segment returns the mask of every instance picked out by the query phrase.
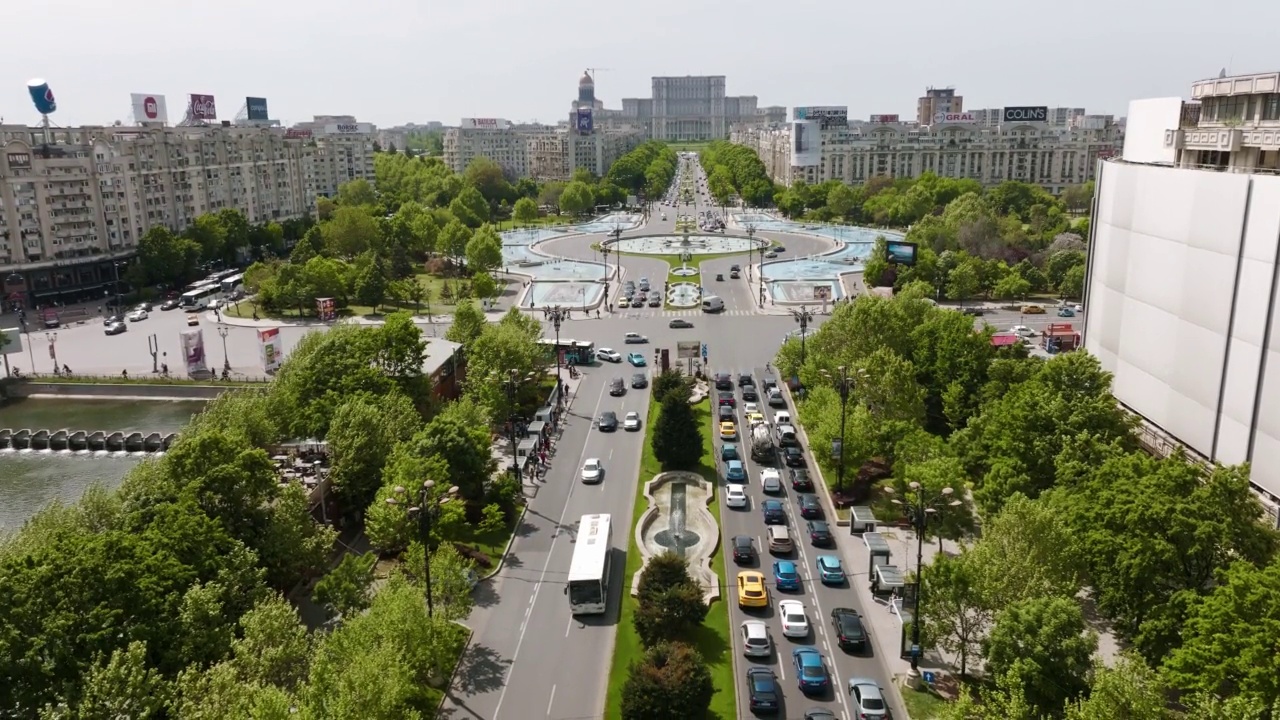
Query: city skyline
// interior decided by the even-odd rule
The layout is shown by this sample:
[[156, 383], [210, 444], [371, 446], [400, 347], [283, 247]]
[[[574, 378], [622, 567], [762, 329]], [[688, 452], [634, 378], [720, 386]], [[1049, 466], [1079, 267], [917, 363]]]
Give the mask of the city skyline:
[[[273, 118], [289, 124], [323, 114], [349, 114], [384, 127], [435, 120], [454, 125], [463, 116], [559, 122], [584, 67], [598, 66], [597, 94], [608, 107], [620, 107], [622, 97], [648, 97], [653, 75], [726, 75], [730, 95], [757, 95], [760, 105], [847, 105], [853, 119], [881, 113], [913, 117], [916, 99], [926, 87], [956, 87], [971, 108], [1031, 105], [1086, 107], [1092, 113], [1122, 115], [1133, 98], [1186, 95], [1192, 80], [1276, 69], [1265, 31], [1280, 21], [1280, 7], [1251, 0], [1239, 7], [1252, 21], [1229, 38], [1205, 38], [1176, 6], [1161, 14], [1089, 0], [1052, 19], [1052, 37], [1046, 37], [1046, 19], [1017, 6], [993, 5], [977, 11], [930, 0], [915, 8], [908, 34], [871, 30], [902, 25], [901, 15], [890, 6], [828, 7], [811, 0], [788, 4], [782, 12], [802, 23], [793, 30], [774, 29], [778, 6], [749, 0], [730, 13], [663, 0], [648, 3], [642, 13], [573, 0], [555, 0], [496, 13], [484, 6], [427, 4], [424, 8], [399, 0], [373, 0], [360, 6], [369, 28], [335, 21], [351, 14], [348, 4], [280, 0], [267, 6], [240, 4], [167, 8], [159, 12], [137, 0], [123, 0], [104, 16], [101, 4], [61, 0], [9, 9], [10, 27], [56, 27], [56, 46], [46, 31], [6, 37], [11, 59], [0, 71], [0, 114], [7, 124], [36, 124], [39, 120], [24, 86], [33, 77], [48, 79], [59, 101], [53, 122], [63, 126], [132, 123], [129, 93], [165, 94], [171, 123], [181, 119], [187, 93], [209, 93], [218, 99], [219, 119], [231, 120], [248, 95], [268, 99]], [[827, 47], [845, 52], [797, 52], [801, 39], [811, 48]], [[924, 54], [916, 48], [949, 48]]]

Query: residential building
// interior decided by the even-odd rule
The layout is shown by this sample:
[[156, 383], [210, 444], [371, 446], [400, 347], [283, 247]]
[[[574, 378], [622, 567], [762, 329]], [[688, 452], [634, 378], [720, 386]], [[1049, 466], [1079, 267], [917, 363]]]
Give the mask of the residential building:
[[313, 121], [296, 124], [287, 131], [287, 137], [309, 140], [304, 146], [305, 189], [310, 197], [334, 197], [340, 185], [358, 179], [374, 182], [374, 145], [378, 130], [373, 124], [358, 122], [353, 115], [314, 116]]
[[963, 113], [963, 96], [957, 95], [954, 88], [938, 88], [928, 87], [924, 96], [918, 98], [917, 124], [922, 125], [929, 125], [938, 114], [957, 113]]
[[1084, 312], [1084, 346], [1113, 377], [1112, 392], [1119, 402], [1146, 420], [1146, 427], [1170, 447], [1180, 445], [1206, 460], [1226, 464], [1249, 463], [1251, 484], [1274, 502], [1280, 493], [1280, 286], [1280, 71], [1201, 80], [1191, 84], [1191, 103], [1175, 97], [1133, 101], [1130, 105], [1122, 155], [1098, 164]]
[[642, 130], [628, 126], [595, 128], [589, 133], [584, 133], [569, 125], [513, 124], [504, 119], [488, 118], [463, 118], [458, 128], [446, 128], [443, 141], [445, 164], [456, 172], [463, 172], [474, 158], [483, 157], [491, 159], [513, 178], [532, 177], [541, 180], [568, 180], [577, 168], [584, 168], [596, 175], [603, 176], [615, 160], [641, 144], [645, 138]]

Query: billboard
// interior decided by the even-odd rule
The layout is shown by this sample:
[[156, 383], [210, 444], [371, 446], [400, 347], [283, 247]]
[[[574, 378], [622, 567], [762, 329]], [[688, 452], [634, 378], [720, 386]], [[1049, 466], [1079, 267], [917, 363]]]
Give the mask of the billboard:
[[313, 135], [313, 131], [310, 129], [291, 128], [286, 130], [285, 135], [286, 139], [310, 139]]
[[1046, 122], [1048, 119], [1048, 106], [1017, 106], [1003, 108], [1002, 117], [1003, 122]]
[[131, 93], [131, 102], [134, 121], [140, 124], [149, 122], [168, 123], [166, 97], [162, 94], [146, 93]]
[[948, 112], [940, 112], [934, 115], [933, 124], [975, 123], [977, 120], [975, 114], [967, 112], [958, 112], [954, 113]]
[[258, 331], [258, 337], [261, 357], [264, 369], [268, 373], [273, 373], [282, 365], [283, 354], [278, 327]]
[[19, 152], [15, 153], [7, 153], [6, 159], [9, 167], [13, 169], [19, 169], [30, 168], [32, 162], [30, 153], [26, 152]]
[[808, 167], [821, 165], [821, 147], [820, 124], [814, 121], [797, 121], [792, 123], [792, 149], [791, 166], [796, 167]]
[[897, 264], [911, 266], [915, 265], [917, 247], [914, 243], [899, 241], [888, 240], [886, 243], [886, 252], [888, 261], [892, 264]]
[[180, 336], [182, 349], [188, 375], [194, 375], [206, 372], [208, 370], [202, 329], [183, 331]]
[[57, 108], [57, 104], [53, 93], [47, 82], [42, 79], [33, 79], [28, 82], [28, 89], [34, 105], [38, 112], [44, 115], [53, 114]]
[[4, 334], [5, 342], [0, 348], [0, 355], [5, 355], [19, 353], [24, 351], [22, 340], [21, 330], [18, 326], [8, 328], [0, 328], [0, 334]]
[[213, 95], [195, 94], [190, 94], [189, 99], [189, 111], [191, 119], [196, 120], [217, 120], [217, 115], [215, 101]]
[[897, 114], [878, 114], [870, 116], [870, 122], [883, 124], [886, 123], [895, 123], [900, 122], [900, 116]]
[[460, 124], [461, 129], [480, 129], [503, 130], [509, 129], [510, 124], [506, 119], [492, 118], [462, 118]]
[[697, 340], [691, 341], [677, 341], [677, 359], [696, 359], [700, 357], [702, 343]]
[[339, 123], [337, 124], [330, 124], [325, 126], [325, 133], [329, 135], [342, 135], [373, 134], [373, 125], [370, 123]]
[[848, 122], [848, 111], [846, 106], [798, 106], [793, 109], [793, 121], [815, 121], [824, 129], [837, 126], [846, 126]]
[[593, 109], [589, 107], [577, 108], [576, 115], [576, 129], [579, 134], [588, 135], [593, 133]]
[[267, 99], [258, 97], [246, 97], [245, 101], [248, 120], [268, 120], [269, 118]]

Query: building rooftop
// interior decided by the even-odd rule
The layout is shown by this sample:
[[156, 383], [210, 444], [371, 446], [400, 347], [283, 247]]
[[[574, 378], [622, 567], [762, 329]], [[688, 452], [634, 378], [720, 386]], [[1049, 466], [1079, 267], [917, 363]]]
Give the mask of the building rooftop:
[[429, 377], [434, 375], [448, 362], [454, 357], [462, 346], [458, 343], [438, 338], [430, 338], [428, 342], [422, 366], [423, 374]]

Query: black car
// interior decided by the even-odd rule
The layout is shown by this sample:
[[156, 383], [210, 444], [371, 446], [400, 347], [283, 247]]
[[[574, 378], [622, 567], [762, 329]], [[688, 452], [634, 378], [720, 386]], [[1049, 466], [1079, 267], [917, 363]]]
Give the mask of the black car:
[[844, 650], [862, 650], [866, 648], [867, 635], [862, 620], [856, 610], [849, 608], [839, 607], [832, 610], [831, 618], [839, 647]]
[[739, 374], [737, 381], [737, 384], [740, 388], [747, 385], [753, 385], [754, 383], [752, 376], [748, 373]]
[[780, 690], [774, 673], [768, 667], [750, 667], [746, 673], [746, 677], [749, 694], [749, 708], [753, 712], [773, 714], [779, 710]]
[[754, 402], [759, 400], [756, 388], [753, 384], [741, 385], [741, 392], [744, 401]]
[[969, 316], [979, 317], [985, 315], [985, 309], [978, 307], [968, 307], [961, 310], [962, 314]]
[[636, 373], [632, 375], [631, 387], [635, 389], [642, 389], [648, 387], [648, 376], [644, 373]]
[[715, 390], [732, 390], [733, 386], [731, 376], [727, 373], [717, 373], [714, 377]]
[[648, 307], [656, 308], [661, 307], [662, 303], [661, 298], [654, 294], [648, 301]]
[[618, 425], [618, 421], [616, 413], [612, 411], [606, 411], [601, 414], [598, 423], [598, 429], [603, 432], [609, 432], [616, 431]]
[[761, 386], [766, 392], [775, 387], [777, 387], [777, 383], [775, 377], [771, 375], [763, 375]]
[[626, 387], [622, 377], [616, 377], [611, 380], [609, 394], [612, 396], [621, 396], [626, 394]]
[[733, 558], [734, 562], [740, 565], [753, 564], [757, 561], [757, 555], [751, 536], [739, 535], [732, 538]]
[[730, 405], [718, 405], [718, 413], [719, 421], [723, 422], [726, 421], [736, 421], [735, 409]]
[[811, 520], [806, 523], [806, 528], [811, 540], [812, 545], [820, 547], [831, 547], [835, 542], [827, 522], [823, 520]]
[[767, 499], [761, 503], [761, 510], [765, 525], [787, 525], [784, 507], [781, 501], [774, 499]]
[[166, 301], [160, 305], [160, 310], [165, 311], [176, 309], [180, 306], [180, 300], [175, 298], [166, 300]]
[[812, 492], [814, 488], [813, 482], [806, 469], [800, 468], [790, 470], [790, 480], [793, 490], [804, 492]]
[[741, 269], [740, 265], [736, 264], [730, 266], [730, 271], [735, 272], [740, 271]]
[[771, 249], [775, 252], [784, 252], [786, 251], [786, 247], [780, 244], [775, 246]]
[[683, 319], [677, 318], [669, 321], [669, 328], [676, 329], [689, 329], [695, 327], [692, 323]]
[[794, 468], [802, 468], [806, 465], [802, 450], [798, 447], [794, 446], [790, 446], [781, 448], [785, 465]]
[[736, 399], [734, 395], [731, 391], [722, 391], [717, 394], [717, 404], [723, 406], [736, 407]]
[[804, 518], [814, 520], [819, 520], [823, 518], [823, 511], [819, 500], [817, 496], [812, 494], [803, 494], [798, 497], [799, 513]]
[[819, 707], [814, 707], [804, 711], [803, 720], [836, 720], [836, 715], [831, 711], [825, 708]]

